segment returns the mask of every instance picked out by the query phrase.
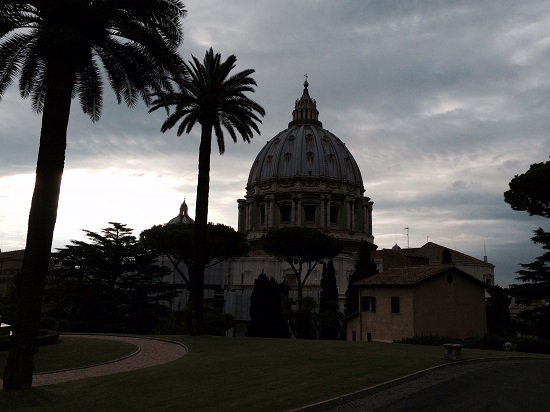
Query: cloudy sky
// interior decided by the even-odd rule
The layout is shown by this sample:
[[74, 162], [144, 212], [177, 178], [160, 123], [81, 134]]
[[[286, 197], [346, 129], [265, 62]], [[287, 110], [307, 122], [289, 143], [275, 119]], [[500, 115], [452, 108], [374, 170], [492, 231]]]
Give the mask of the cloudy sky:
[[[528, 263], [542, 252], [528, 241], [534, 228], [549, 226], [543, 219], [514, 211], [502, 199], [511, 177], [527, 170], [531, 163], [546, 161], [550, 153], [550, 2], [542, 0], [502, 1], [350, 1], [186, 0], [188, 15], [184, 21], [185, 39], [180, 53], [188, 60], [192, 54], [201, 59], [210, 46], [224, 58], [233, 53], [238, 58], [236, 70], [256, 69], [257, 91], [252, 97], [267, 110], [260, 133], [250, 144], [228, 142], [223, 157], [213, 151], [209, 220], [237, 227], [237, 199], [243, 197], [250, 167], [265, 142], [287, 127], [296, 98], [300, 98], [306, 73], [324, 127], [344, 141], [361, 169], [367, 196], [374, 200], [373, 229], [376, 243], [381, 248], [407, 245], [406, 226], [411, 247], [420, 247], [427, 239], [482, 259], [485, 253], [495, 266], [496, 282], [504, 286], [512, 282], [519, 263]], [[199, 130], [178, 138], [174, 131], [159, 133], [164, 113], [149, 114], [143, 105], [132, 110], [117, 105], [113, 95], [106, 91], [103, 117], [94, 125], [73, 101], [65, 170], [53, 247], [62, 247], [72, 239], [83, 239], [82, 229], [98, 231], [112, 221], [126, 223], [137, 234], [155, 224], [165, 223], [177, 214], [184, 197], [194, 215]], [[24, 248], [41, 121], [13, 85], [0, 103], [0, 248], [4, 251]]]

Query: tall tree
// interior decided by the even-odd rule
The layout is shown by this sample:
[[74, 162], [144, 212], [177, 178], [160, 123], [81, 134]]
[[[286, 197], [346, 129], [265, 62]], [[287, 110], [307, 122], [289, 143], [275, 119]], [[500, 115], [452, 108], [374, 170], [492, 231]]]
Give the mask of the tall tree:
[[185, 72], [177, 50], [183, 39], [181, 20], [186, 12], [180, 0], [129, 1], [125, 0], [55, 0], [3, 0], [0, 4], [0, 98], [19, 74], [19, 89], [23, 98], [31, 97], [33, 110], [43, 114], [34, 190], [29, 215], [25, 256], [22, 267], [21, 291], [12, 343], [4, 374], [4, 389], [19, 389], [31, 387], [37, 333], [45, 279], [48, 268], [64, 164], [68, 123], [72, 98], [78, 96], [83, 111], [95, 122], [100, 118], [102, 105], [103, 79], [100, 67], [104, 69], [117, 100], [133, 108], [140, 96], [148, 103], [150, 93], [168, 86], [167, 78]]
[[487, 287], [489, 295], [486, 302], [487, 328], [489, 333], [504, 336], [510, 335], [513, 331], [509, 306], [511, 299], [502, 287], [496, 285]]
[[[171, 286], [162, 281], [167, 272], [157, 265], [158, 255], [144, 247], [136, 238], [125, 224], [110, 222], [109, 227], [102, 229], [100, 233], [84, 230], [89, 242], [73, 240], [64, 248], [59, 249], [52, 256], [56, 268], [52, 273], [53, 282], [46, 292], [46, 299], [50, 299], [52, 310], [74, 324], [82, 324], [80, 331], [88, 332], [109, 331], [136, 333], [145, 333], [156, 325], [157, 317], [166, 315], [168, 308], [166, 304], [174, 295]], [[93, 330], [85, 330], [93, 326]]]
[[335, 268], [332, 259], [325, 263], [323, 261], [323, 270], [321, 280], [321, 288], [318, 319], [320, 324], [319, 337], [321, 339], [338, 339], [340, 328], [341, 313], [339, 312], [338, 291]]
[[303, 288], [307, 280], [320, 261], [323, 259], [331, 259], [340, 253], [343, 248], [339, 240], [316, 229], [300, 227], [284, 227], [286, 228], [273, 229], [269, 230], [262, 238], [263, 249], [270, 255], [289, 264], [296, 276], [298, 291], [298, 302], [303, 298]]
[[345, 316], [349, 316], [359, 311], [359, 292], [358, 288], [354, 286], [354, 283], [379, 273], [376, 264], [371, 256], [371, 247], [368, 242], [364, 241], [360, 245], [357, 254], [357, 260], [355, 266], [355, 270], [349, 278], [349, 284], [346, 293], [344, 312]]
[[266, 274], [262, 272], [255, 281], [253, 290], [250, 299], [250, 324], [248, 329], [247, 336], [252, 337], [285, 338], [289, 337], [288, 327], [283, 316], [283, 306], [282, 304], [284, 287], [276, 282], [274, 278], [269, 278]]
[[[246, 93], [255, 91], [256, 82], [251, 76], [255, 71], [250, 69], [234, 74], [230, 74], [236, 64], [236, 57], [232, 54], [223, 63], [219, 54], [210, 49], [206, 53], [202, 63], [194, 56], [185, 66], [190, 75], [189, 79], [180, 79], [177, 83], [179, 90], [175, 91], [169, 90], [156, 94], [151, 111], [164, 107], [169, 114], [160, 131], [165, 132], [179, 123], [176, 134], [180, 136], [185, 132], [189, 134], [197, 123], [201, 125], [201, 137], [199, 149], [198, 175], [195, 223], [195, 249], [194, 264], [190, 274], [190, 304], [193, 315], [193, 323], [192, 334], [202, 334], [202, 316], [204, 285], [204, 267], [208, 263], [205, 248], [208, 218], [209, 180], [213, 131], [215, 135], [220, 155], [225, 153], [224, 128], [235, 143], [239, 134], [245, 142], [250, 142], [255, 132], [260, 134], [257, 123], [262, 123], [258, 116], [265, 116], [265, 111], [261, 106], [246, 96]], [[173, 108], [173, 112], [169, 113], [169, 108]]]
[[[532, 215], [537, 215], [550, 218], [550, 161], [537, 163], [531, 165], [528, 171], [520, 175], [516, 175], [509, 183], [510, 190], [504, 192], [504, 200], [511, 205], [512, 209], [519, 211], [525, 211]], [[519, 276], [515, 279], [523, 283], [511, 287], [512, 294], [527, 301], [550, 299], [550, 233], [539, 227], [531, 239], [534, 243], [542, 245], [544, 253], [533, 262], [526, 264], [521, 264], [522, 269], [517, 272]]]

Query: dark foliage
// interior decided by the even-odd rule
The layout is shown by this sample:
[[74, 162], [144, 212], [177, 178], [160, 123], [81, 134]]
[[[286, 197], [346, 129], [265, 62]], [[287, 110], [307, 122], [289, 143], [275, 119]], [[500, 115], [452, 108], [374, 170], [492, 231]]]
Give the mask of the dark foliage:
[[53, 254], [56, 267], [52, 274], [53, 278], [51, 287], [47, 290], [46, 299], [47, 306], [51, 315], [68, 320], [73, 331], [85, 332], [116, 332], [145, 333], [156, 325], [159, 316], [166, 316], [168, 309], [165, 304], [174, 294], [169, 284], [163, 283], [162, 279], [166, 272], [157, 265], [157, 255], [143, 247], [132, 234], [132, 230], [123, 224], [111, 222], [109, 227], [102, 229], [101, 233], [84, 230], [90, 242], [76, 241]]
[[[509, 183], [510, 190], [504, 193], [504, 200], [511, 205], [512, 209], [527, 212], [531, 215], [537, 215], [550, 218], [550, 161], [543, 163], [536, 163], [531, 165], [528, 171], [520, 175], [516, 175]], [[544, 253], [531, 263], [521, 264], [522, 270], [518, 271], [519, 276], [515, 278], [524, 284], [514, 285], [511, 289], [513, 295], [525, 302], [530, 302], [545, 299], [550, 301], [550, 233], [538, 228], [531, 239], [534, 243], [542, 245]]]
[[487, 326], [488, 331], [490, 334], [501, 335], [510, 335], [513, 331], [509, 307], [512, 298], [508, 296], [502, 287], [496, 285], [488, 287], [489, 298], [487, 300], [486, 304]]
[[321, 288], [319, 308], [318, 318], [319, 328], [319, 339], [338, 339], [341, 327], [341, 319], [342, 317], [339, 311], [338, 292], [336, 277], [336, 272], [332, 260], [329, 260], [327, 264], [323, 263], [323, 270], [321, 280]]
[[543, 163], [536, 163], [531, 165], [529, 170], [521, 175], [517, 175], [510, 181], [509, 185], [510, 189], [504, 193], [504, 200], [511, 205], [512, 209], [519, 211], [526, 211], [531, 215], [537, 215], [550, 218], [550, 161]]
[[284, 286], [277, 283], [273, 278], [269, 278], [262, 272], [254, 282], [254, 288], [250, 298], [250, 315], [251, 321], [248, 329], [247, 336], [254, 337], [283, 338], [288, 338], [289, 334], [287, 325], [283, 315], [283, 296]]
[[522, 269], [517, 272], [519, 276], [515, 278], [523, 283], [511, 286], [511, 293], [517, 298], [523, 302], [528, 303], [543, 300], [550, 301], [550, 232], [546, 232], [541, 228], [534, 231], [535, 235], [531, 239], [534, 243], [542, 245], [544, 252], [541, 256], [537, 257], [534, 262], [527, 264], [521, 264]]
[[515, 350], [519, 352], [550, 354], [550, 340], [526, 336], [514, 336], [487, 335], [476, 337], [471, 337], [463, 340], [447, 337], [426, 335], [422, 335], [411, 338], [407, 338], [396, 342], [397, 343], [421, 345], [438, 346], [448, 343], [460, 343], [466, 348], [490, 350], [504, 350], [504, 344], [509, 342], [515, 345]]
[[[188, 268], [192, 267], [195, 253], [195, 245], [194, 241], [195, 229], [195, 224], [167, 224], [165, 225], [157, 225], [143, 231], [140, 235], [140, 240], [144, 246], [157, 254], [166, 256], [185, 283], [189, 284], [188, 276], [182, 269], [180, 263], [184, 263]], [[205, 250], [208, 263], [205, 267], [214, 266], [224, 261], [231, 260], [241, 256], [245, 256], [250, 250], [243, 234], [226, 225], [208, 223]]]
[[330, 259], [338, 255], [343, 249], [341, 242], [337, 239], [318, 230], [309, 228], [299, 227], [286, 227], [278, 229], [271, 229], [263, 236], [262, 241], [263, 249], [270, 255], [289, 264], [296, 276], [298, 291], [298, 300], [302, 299], [303, 295], [303, 287], [310, 275], [322, 259]]
[[371, 246], [368, 242], [364, 241], [360, 244], [357, 255], [357, 260], [355, 266], [355, 270], [349, 278], [349, 284], [346, 292], [344, 316], [349, 316], [359, 311], [359, 291], [357, 287], [353, 286], [353, 284], [361, 280], [372, 276], [378, 273], [378, 270], [374, 261], [371, 256]]

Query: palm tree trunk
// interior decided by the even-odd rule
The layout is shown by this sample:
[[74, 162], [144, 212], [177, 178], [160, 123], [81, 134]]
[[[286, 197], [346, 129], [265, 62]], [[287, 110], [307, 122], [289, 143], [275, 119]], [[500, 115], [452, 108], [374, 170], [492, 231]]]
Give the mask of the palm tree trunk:
[[18, 305], [11, 346], [3, 377], [3, 389], [23, 389], [32, 387], [32, 376], [34, 369], [34, 356], [37, 351], [36, 337], [38, 332], [44, 287], [49, 265], [53, 235], [57, 214], [57, 210], [65, 157], [67, 129], [70, 111], [71, 95], [76, 71], [67, 65], [50, 63], [47, 69], [45, 81], [46, 91], [43, 114], [35, 184], [30, 210], [26, 246], [23, 262], [18, 300]]
[[198, 176], [195, 217], [194, 248], [194, 256], [193, 263], [190, 273], [190, 306], [192, 313], [191, 335], [204, 334], [203, 315], [204, 273], [206, 262], [205, 248], [208, 217], [209, 187], [210, 162], [212, 141], [212, 125], [205, 122], [201, 127], [201, 141], [199, 151]]

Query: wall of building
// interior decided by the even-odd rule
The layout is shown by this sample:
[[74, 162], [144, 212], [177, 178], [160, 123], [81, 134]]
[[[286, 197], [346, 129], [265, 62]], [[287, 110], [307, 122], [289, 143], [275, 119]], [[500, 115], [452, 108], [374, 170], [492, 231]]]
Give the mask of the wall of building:
[[[361, 326], [359, 334], [361, 340], [368, 340], [385, 341], [390, 342], [414, 335], [414, 317], [413, 294], [411, 288], [399, 288], [374, 287], [370, 288], [362, 288], [360, 293], [361, 297], [366, 296], [372, 296], [376, 298], [376, 308], [375, 312], [365, 311], [361, 307], [359, 312], [360, 326]], [[391, 313], [391, 297], [399, 297], [399, 304], [400, 308], [399, 313]]]
[[483, 286], [456, 272], [449, 275], [444, 273], [429, 280], [415, 287], [414, 298], [415, 316], [414, 321], [416, 335], [436, 335], [463, 338], [482, 335], [486, 333], [485, 294]]

